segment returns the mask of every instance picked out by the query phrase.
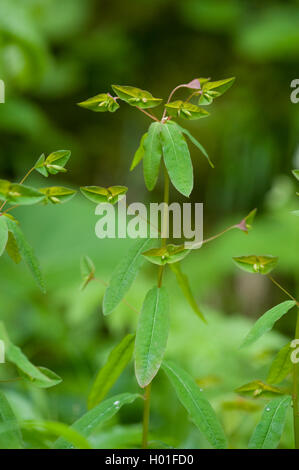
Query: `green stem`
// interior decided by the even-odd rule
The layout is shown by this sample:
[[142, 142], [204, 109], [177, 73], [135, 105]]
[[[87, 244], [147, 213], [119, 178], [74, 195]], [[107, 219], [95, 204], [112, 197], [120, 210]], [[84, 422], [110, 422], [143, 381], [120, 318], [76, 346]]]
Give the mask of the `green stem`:
[[143, 425], [143, 429], [142, 444], [142, 448], [145, 449], [148, 447], [148, 431], [149, 427], [150, 411], [150, 403], [151, 387], [151, 383], [146, 386], [145, 390], [144, 399], [144, 404]]
[[[293, 403], [293, 419], [294, 433], [294, 437], [295, 449], [299, 449], [299, 418], [298, 395], [298, 364], [294, 362], [293, 367], [293, 389], [292, 393]], [[295, 339], [299, 339], [299, 311], [298, 309], [297, 316], [295, 335]]]

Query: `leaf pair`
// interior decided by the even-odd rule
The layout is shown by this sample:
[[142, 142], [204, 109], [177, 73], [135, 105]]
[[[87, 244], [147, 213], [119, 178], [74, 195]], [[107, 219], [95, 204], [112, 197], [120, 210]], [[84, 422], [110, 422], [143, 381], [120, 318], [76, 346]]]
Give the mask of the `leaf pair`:
[[0, 180], [0, 200], [7, 202], [11, 204], [24, 205], [30, 205], [35, 204], [42, 201], [45, 196], [39, 191], [31, 187], [23, 185], [10, 182], [6, 180]]
[[219, 97], [222, 95], [231, 87], [235, 80], [235, 76], [230, 78], [216, 81], [212, 82], [208, 79], [204, 79], [204, 82], [200, 93], [200, 97], [198, 103], [201, 105], [210, 105], [214, 99]]
[[111, 186], [107, 188], [102, 187], [98, 186], [87, 186], [79, 188], [84, 196], [91, 201], [97, 204], [102, 203], [106, 203], [115, 204], [125, 195], [129, 188], [122, 186]]
[[71, 155], [71, 151], [67, 150], [60, 150], [51, 153], [47, 158], [42, 154], [39, 158], [34, 167], [36, 171], [43, 175], [44, 177], [48, 177], [49, 174], [54, 175], [61, 172], [65, 173], [67, 170], [64, 168], [69, 159]]
[[[254, 273], [267, 274], [271, 272], [276, 266], [278, 261], [278, 257], [268, 256], [263, 255], [261, 256], [252, 255], [248, 256], [234, 257], [233, 260], [238, 267], [247, 272]], [[250, 222], [245, 220], [245, 227], [249, 222], [249, 228], [250, 228], [252, 220], [254, 216], [253, 211], [248, 215]], [[248, 231], [248, 226], [247, 229]]]
[[159, 248], [154, 248], [142, 253], [145, 258], [152, 263], [157, 265], [162, 266], [166, 264], [171, 264], [176, 263], [184, 258], [190, 253], [190, 249], [186, 249], [184, 245], [177, 245], [169, 244]]

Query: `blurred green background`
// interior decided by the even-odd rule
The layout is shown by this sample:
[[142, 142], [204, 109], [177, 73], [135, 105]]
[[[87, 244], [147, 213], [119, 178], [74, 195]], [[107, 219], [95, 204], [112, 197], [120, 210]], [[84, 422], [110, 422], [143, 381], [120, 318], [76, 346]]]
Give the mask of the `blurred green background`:
[[[236, 399], [233, 389], [254, 378], [265, 379], [272, 355], [292, 337], [295, 319], [293, 315], [279, 322], [274, 332], [248, 351], [237, 350], [252, 321], [268, 308], [285, 299], [265, 278], [238, 272], [231, 262], [232, 256], [257, 253], [277, 255], [281, 259], [275, 277], [296, 295], [299, 283], [298, 245], [299, 233], [298, 219], [289, 212], [297, 206], [295, 181], [290, 174], [291, 169], [299, 166], [298, 134], [299, 126], [299, 106], [290, 102], [290, 83], [296, 76], [299, 52], [299, 1], [175, 0], [101, 1], [87, 0], [0, 0], [0, 77], [6, 84], [6, 103], [0, 105], [0, 177], [16, 181], [34, 164], [40, 154], [64, 148], [73, 150], [68, 173], [50, 182], [75, 188], [81, 185], [125, 185], [129, 187], [128, 201], [149, 201], [140, 167], [130, 174], [129, 167], [140, 138], [149, 124], [146, 116], [123, 104], [116, 114], [96, 114], [77, 107], [76, 103], [101, 92], [110, 91], [110, 83], [136, 86], [151, 91], [155, 96], [166, 98], [173, 87], [199, 76], [208, 76], [216, 80], [236, 75], [235, 85], [211, 106], [211, 116], [206, 120], [191, 122], [187, 126], [206, 148], [217, 167], [212, 171], [196, 148], [192, 148], [195, 176], [194, 202], [204, 201], [204, 232], [206, 237], [238, 221], [256, 206], [259, 212], [253, 232], [246, 236], [240, 232], [232, 232], [187, 258], [182, 266], [189, 274], [194, 292], [210, 323], [206, 326], [195, 316], [176, 287], [172, 274], [167, 272], [166, 282], [172, 294], [171, 331], [167, 355], [184, 365], [203, 386], [220, 416], [233, 448], [246, 447], [251, 432], [260, 415], [260, 409], [252, 413], [232, 410], [226, 403]], [[39, 293], [25, 266], [15, 266], [5, 254], [0, 263], [0, 314], [11, 336], [33, 361], [55, 370], [63, 379], [63, 384], [45, 392], [23, 385], [3, 385], [19, 417], [55, 419], [70, 423], [84, 412], [89, 388], [96, 373], [114, 344], [136, 326], [136, 316], [123, 305], [110, 317], [104, 319], [101, 313], [102, 286], [94, 284], [80, 293], [80, 257], [85, 254], [94, 259], [99, 277], [108, 282], [114, 266], [131, 241], [98, 240], [95, 235], [94, 205], [78, 197], [63, 207], [29, 207], [15, 212], [38, 255], [47, 280], [48, 292], [45, 296]], [[155, 381], [152, 404], [152, 437], [178, 447], [206, 447], [205, 443], [178, 402], [161, 372]], [[123, 409], [117, 418], [94, 436], [94, 445], [101, 447], [136, 446], [140, 441], [141, 405], [135, 404]], [[154, 283], [155, 269], [146, 265], [127, 297], [139, 309], [146, 292]], [[124, 373], [111, 392], [137, 389], [132, 367]], [[43, 447], [50, 445], [48, 439], [28, 436], [28, 446]], [[281, 443], [282, 448], [292, 446], [292, 435], [289, 420]], [[0, 364], [1, 376], [13, 376], [14, 370]], [[163, 188], [158, 185], [151, 198], [159, 200]], [[38, 185], [39, 177], [33, 176], [31, 182]], [[179, 200], [174, 190], [170, 198]]]

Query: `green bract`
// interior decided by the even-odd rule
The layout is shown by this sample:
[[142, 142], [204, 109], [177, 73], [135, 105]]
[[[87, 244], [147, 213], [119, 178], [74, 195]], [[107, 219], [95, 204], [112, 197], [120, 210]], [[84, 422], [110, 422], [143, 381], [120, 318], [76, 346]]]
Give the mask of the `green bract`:
[[293, 170], [292, 171], [292, 172], [296, 179], [299, 180], [299, 170], [297, 169]]
[[173, 117], [180, 117], [189, 120], [194, 120], [202, 118], [209, 116], [209, 114], [206, 110], [188, 102], [184, 102], [180, 100], [176, 100], [165, 105], [169, 115]]
[[55, 204], [64, 203], [69, 201], [75, 195], [77, 191], [73, 190], [63, 187], [49, 187], [45, 188], [42, 188], [38, 190], [45, 195], [44, 203], [46, 204], [50, 202], [50, 203]]
[[245, 271], [252, 273], [268, 274], [270, 272], [276, 267], [279, 258], [275, 257], [266, 255], [257, 256], [253, 255], [248, 256], [234, 257], [233, 260], [237, 266]]
[[115, 97], [113, 97], [108, 93], [103, 93], [97, 95], [82, 102], [78, 103], [79, 106], [93, 111], [96, 112], [114, 112], [120, 107]]
[[202, 89], [200, 93], [201, 95], [198, 103], [201, 105], [208, 105], [212, 103], [214, 99], [220, 96], [224, 93], [231, 87], [235, 80], [235, 76], [230, 78], [213, 82], [209, 81], [205, 81], [205, 83], [203, 83]]
[[115, 204], [125, 195], [129, 188], [122, 186], [112, 186], [107, 188], [96, 186], [86, 186], [80, 188], [83, 195], [88, 199], [95, 203], [106, 203]]
[[60, 172], [66, 173], [64, 172], [68, 171], [64, 168], [70, 157], [72, 153], [68, 150], [60, 150], [52, 153], [46, 158], [44, 154], [42, 154], [36, 163], [34, 168], [41, 174], [46, 177], [50, 174], [54, 175]]
[[190, 249], [186, 249], [184, 245], [176, 245], [170, 244], [166, 246], [158, 248], [154, 248], [142, 253], [145, 258], [152, 263], [162, 266], [166, 264], [176, 263], [186, 257], [190, 253]]
[[6, 180], [0, 180], [0, 200], [5, 201], [12, 204], [25, 205], [30, 205], [38, 203], [44, 199], [44, 195], [37, 190], [31, 187], [19, 184], [12, 183]]
[[240, 387], [235, 390], [236, 392], [237, 393], [246, 395], [251, 396], [255, 398], [259, 397], [262, 395], [267, 397], [271, 397], [276, 395], [280, 395], [284, 393], [281, 389], [278, 388], [271, 385], [269, 385], [259, 380], [255, 380]]
[[135, 87], [129, 86], [111, 85], [114, 91], [120, 99], [126, 102], [132, 106], [138, 107], [142, 109], [151, 108], [158, 106], [162, 103], [163, 99], [154, 98], [150, 92]]

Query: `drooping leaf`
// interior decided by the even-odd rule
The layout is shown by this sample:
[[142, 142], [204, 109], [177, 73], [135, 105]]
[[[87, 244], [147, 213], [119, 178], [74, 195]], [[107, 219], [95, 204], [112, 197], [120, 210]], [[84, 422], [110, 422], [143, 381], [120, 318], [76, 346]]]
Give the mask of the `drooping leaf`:
[[265, 407], [260, 421], [253, 433], [250, 439], [249, 445], [249, 449], [274, 449], [278, 446], [284, 427], [286, 418], [286, 414], [292, 400], [290, 396], [282, 396], [284, 397], [277, 398], [269, 402]]
[[34, 366], [24, 354], [19, 347], [16, 346], [10, 341], [3, 323], [0, 321], [0, 338], [4, 342], [5, 346], [5, 354], [7, 362], [13, 363], [18, 369], [22, 377], [29, 382], [40, 388], [48, 388], [56, 385], [61, 382], [61, 378], [53, 372], [48, 369], [42, 367], [38, 367]]
[[114, 112], [120, 107], [118, 103], [117, 104], [117, 99], [113, 97], [108, 93], [102, 93], [88, 99], [82, 102], [78, 103], [78, 106], [88, 109], [95, 112]]
[[9, 403], [7, 399], [4, 394], [0, 390], [0, 449], [21, 449], [23, 446], [22, 437], [17, 420]]
[[22, 258], [20, 252], [15, 238], [12, 232], [10, 230], [8, 233], [8, 240], [6, 246], [6, 251], [10, 258], [17, 264], [21, 261]]
[[144, 252], [142, 254], [147, 260], [154, 264], [162, 266], [166, 264], [171, 264], [176, 263], [186, 257], [190, 253], [190, 249], [186, 249], [184, 245], [177, 245], [169, 244], [166, 246], [151, 249]]
[[235, 226], [235, 227], [240, 229], [241, 230], [245, 233], [248, 234], [248, 233], [252, 228], [252, 224], [254, 220], [257, 210], [258, 209], [255, 209], [251, 211], [250, 212], [244, 219], [242, 219], [240, 223]]
[[112, 186], [107, 188], [96, 186], [87, 186], [85, 187], [81, 187], [80, 189], [83, 195], [88, 199], [93, 202], [98, 204], [101, 203], [107, 203], [114, 204], [125, 195], [129, 188], [122, 186]]
[[134, 346], [135, 335], [129, 333], [111, 352], [105, 365], [100, 370], [94, 382], [88, 398], [88, 410], [94, 407], [103, 400], [108, 392], [114, 384], [132, 358]]
[[284, 380], [291, 372], [293, 368], [293, 364], [291, 360], [291, 354], [292, 350], [290, 347], [290, 343], [288, 343], [280, 350], [274, 359], [272, 363], [268, 374], [267, 381], [270, 384], [278, 384]]
[[242, 343], [241, 347], [246, 347], [252, 344], [264, 334], [272, 329], [273, 325], [284, 315], [292, 308], [296, 305], [296, 301], [286, 301], [279, 304], [269, 310], [258, 319]]
[[38, 190], [45, 195], [45, 197], [44, 204], [48, 203], [57, 204], [68, 202], [69, 200], [73, 198], [77, 191], [69, 189], [70, 188], [60, 187], [49, 187], [45, 188], [42, 188]]
[[201, 390], [190, 375], [185, 371], [172, 362], [166, 361], [168, 362], [163, 361], [162, 367], [172, 384], [180, 401], [187, 411], [190, 417], [201, 432], [214, 448], [222, 449], [227, 447], [227, 442], [221, 425], [213, 409]]
[[2, 255], [6, 247], [8, 239], [8, 229], [6, 221], [6, 218], [0, 214], [0, 256]]
[[170, 121], [169, 124], [171, 123], [176, 126], [177, 126], [180, 131], [188, 137], [191, 141], [202, 153], [206, 158], [211, 167], [214, 168], [214, 165], [210, 159], [208, 154], [202, 144], [199, 143], [189, 131], [181, 126], [177, 123], [173, 121]]
[[81, 290], [83, 290], [94, 277], [95, 273], [95, 267], [93, 261], [87, 256], [83, 256], [81, 259], [81, 275], [83, 282], [82, 287], [81, 285]]
[[147, 386], [153, 379], [160, 368], [165, 351], [167, 342], [169, 326], [169, 321], [168, 317], [169, 311], [169, 303], [167, 291], [164, 287], [154, 287], [146, 295], [139, 318], [136, 334], [135, 347], [135, 372], [138, 383], [141, 387]]
[[257, 274], [255, 273], [263, 274], [267, 274], [273, 270], [277, 264], [279, 258], [275, 257], [266, 255], [259, 256], [253, 255], [248, 256], [234, 257], [233, 260], [238, 267], [247, 272]]
[[133, 171], [138, 164], [140, 163], [144, 156], [145, 151], [144, 146], [144, 142], [147, 137], [148, 133], [145, 133], [142, 137], [138, 148], [135, 153], [134, 156], [130, 169], [130, 171]]
[[151, 244], [152, 240], [150, 239], [138, 239], [129, 250], [117, 266], [112, 275], [109, 286], [106, 290], [103, 301], [103, 311], [104, 315], [110, 314], [120, 303], [131, 286], [138, 273], [139, 270], [144, 261], [141, 253]]
[[132, 106], [138, 107], [142, 109], [151, 108], [158, 106], [162, 103], [163, 99], [154, 98], [150, 92], [135, 87], [129, 86], [111, 85], [114, 91], [120, 99], [126, 102]]
[[299, 169], [296, 169], [292, 170], [292, 172], [296, 179], [299, 180]]
[[261, 396], [272, 397], [278, 395], [285, 394], [282, 390], [278, 388], [263, 382], [259, 380], [255, 380], [253, 381], [245, 384], [235, 390], [236, 393], [241, 394], [255, 398], [257, 398]]
[[189, 196], [193, 187], [193, 169], [188, 146], [182, 134], [178, 128], [166, 122], [163, 126], [162, 124], [161, 133], [164, 161], [172, 183], [177, 190], [185, 196]]
[[[130, 404], [138, 398], [142, 398], [137, 394], [123, 393], [107, 399], [96, 406], [87, 412], [72, 425], [71, 428], [79, 433], [82, 437], [88, 438], [98, 426], [104, 423], [116, 414], [123, 405]], [[68, 440], [61, 437], [55, 442], [54, 447], [56, 449], [64, 449], [71, 448], [72, 444]]]
[[0, 180], [0, 200], [13, 204], [24, 205], [30, 205], [38, 203], [44, 199], [44, 195], [35, 189], [31, 187], [19, 184], [12, 183], [6, 180]]
[[143, 168], [144, 178], [146, 186], [149, 191], [153, 190], [156, 184], [158, 178], [162, 154], [161, 131], [162, 124], [159, 122], [154, 122], [149, 126], [148, 134], [145, 139], [143, 145], [144, 149]]
[[199, 318], [206, 323], [207, 323], [205, 318], [203, 314], [199, 308], [195, 299], [192, 292], [189, 282], [188, 278], [182, 271], [179, 263], [175, 263], [170, 265], [170, 266], [176, 277], [178, 283], [185, 297], [192, 309]]

